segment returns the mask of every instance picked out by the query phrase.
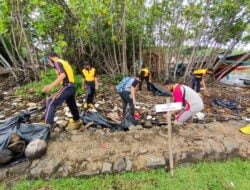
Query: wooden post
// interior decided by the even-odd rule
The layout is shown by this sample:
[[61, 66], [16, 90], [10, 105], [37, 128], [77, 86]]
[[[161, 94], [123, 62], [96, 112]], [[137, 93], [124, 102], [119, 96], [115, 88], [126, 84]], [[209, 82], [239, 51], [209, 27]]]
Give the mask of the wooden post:
[[[167, 115], [168, 129], [168, 141], [169, 157], [169, 161], [170, 173], [172, 177], [173, 175], [173, 159], [172, 144], [172, 133], [171, 118], [171, 111], [169, 111], [168, 113], [167, 111]], [[170, 103], [170, 97], [167, 97], [166, 99], [167, 103]]]

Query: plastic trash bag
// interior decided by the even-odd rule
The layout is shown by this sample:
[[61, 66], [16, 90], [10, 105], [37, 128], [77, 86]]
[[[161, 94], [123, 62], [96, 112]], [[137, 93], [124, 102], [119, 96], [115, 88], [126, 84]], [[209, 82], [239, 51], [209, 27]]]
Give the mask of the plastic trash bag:
[[232, 110], [237, 109], [237, 102], [232, 100], [228, 100], [217, 98], [215, 98], [214, 103], [218, 105]]
[[80, 117], [82, 117], [81, 118], [85, 124], [87, 124], [93, 122], [94, 125], [99, 125], [103, 127], [104, 128], [108, 128], [112, 130], [110, 131], [127, 131], [130, 125], [135, 125], [136, 120], [134, 119], [130, 113], [127, 113], [125, 117], [121, 123], [115, 123], [105, 117], [99, 113], [98, 112], [84, 111], [83, 111]]
[[152, 83], [150, 83], [150, 89], [154, 95], [159, 96], [172, 96], [172, 93], [168, 91], [165, 89], [164, 89], [161, 87]]
[[24, 123], [29, 120], [31, 113], [23, 113], [7, 120], [4, 124], [0, 124], [0, 154], [7, 149], [11, 139], [13, 133], [19, 136], [22, 140], [26, 142], [30, 142], [34, 140], [39, 139], [47, 141], [48, 139], [50, 130], [47, 126], [39, 124], [28, 124]]
[[26, 124], [30, 117], [30, 114], [26, 113], [23, 113], [8, 120], [4, 123], [0, 125], [0, 151], [7, 147], [10, 140], [11, 134], [14, 133], [21, 137], [21, 138], [27, 142], [29, 142], [36, 139], [41, 139], [47, 141], [49, 136], [49, 129], [47, 126], [39, 124]]
[[112, 130], [112, 131], [123, 130], [119, 124], [113, 122], [102, 115], [100, 113], [96, 112], [87, 111], [83, 111], [81, 115], [80, 116], [80, 117], [85, 124], [87, 124], [93, 122], [94, 125], [99, 125], [103, 127], [104, 128], [108, 128]]

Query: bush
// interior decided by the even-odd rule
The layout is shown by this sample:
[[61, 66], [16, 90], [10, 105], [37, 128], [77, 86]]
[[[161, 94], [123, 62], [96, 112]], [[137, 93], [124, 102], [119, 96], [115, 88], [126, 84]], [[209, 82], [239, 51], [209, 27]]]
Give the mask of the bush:
[[[46, 72], [44, 71], [43, 70], [40, 74], [41, 80], [37, 82], [31, 82], [25, 85], [18, 87], [15, 93], [17, 95], [28, 99], [34, 96], [38, 96], [42, 98], [44, 98], [46, 95], [43, 91], [44, 86], [51, 84], [57, 77], [57, 76], [54, 69], [48, 69]], [[80, 75], [75, 75], [75, 82], [77, 86], [76, 95], [79, 95], [83, 93], [83, 91], [81, 88], [82, 80], [82, 76]], [[56, 87], [49, 93], [51, 94], [56, 91], [57, 87]]]

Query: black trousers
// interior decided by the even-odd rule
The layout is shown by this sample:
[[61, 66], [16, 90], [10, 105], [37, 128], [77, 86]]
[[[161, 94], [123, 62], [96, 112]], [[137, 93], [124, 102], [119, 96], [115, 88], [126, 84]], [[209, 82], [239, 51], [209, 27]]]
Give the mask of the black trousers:
[[65, 85], [58, 89], [52, 96], [48, 98], [46, 103], [45, 118], [45, 122], [48, 124], [53, 124], [54, 122], [54, 118], [56, 110], [57, 107], [61, 105], [65, 100], [73, 116], [74, 121], [80, 120], [79, 119], [79, 114], [75, 99], [75, 95], [76, 89], [75, 85], [71, 84], [65, 84]]
[[200, 89], [201, 85], [200, 85], [202, 78], [199, 78], [193, 77], [192, 82], [192, 90], [193, 88], [196, 92], [200, 92]]
[[145, 80], [147, 84], [147, 90], [150, 91], [150, 85], [149, 80], [149, 76], [145, 77], [140, 77], [141, 82], [139, 84], [139, 90], [142, 90], [142, 84], [143, 80]]
[[121, 99], [122, 97], [123, 105], [123, 117], [125, 117], [126, 113], [127, 106], [129, 103], [130, 111], [131, 115], [134, 116], [135, 109], [132, 97], [131, 98], [131, 93], [128, 91], [124, 91], [120, 93], [119, 92]]
[[96, 91], [95, 93], [95, 81], [91, 82], [85, 82], [85, 86], [87, 91], [87, 98], [86, 100], [87, 104], [93, 104]]

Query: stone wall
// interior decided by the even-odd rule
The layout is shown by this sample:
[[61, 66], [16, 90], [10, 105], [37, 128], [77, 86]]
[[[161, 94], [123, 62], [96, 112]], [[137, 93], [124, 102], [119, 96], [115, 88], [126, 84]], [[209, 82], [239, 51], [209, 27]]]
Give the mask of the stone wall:
[[[0, 180], [9, 179], [13, 180], [24, 178], [41, 178], [46, 179], [54, 177], [83, 176], [88, 176], [101, 174], [143, 170], [162, 167], [168, 167], [168, 144], [167, 129], [162, 127], [154, 127], [150, 129], [138, 128], [134, 127], [133, 129], [127, 132], [106, 132], [102, 130], [91, 128], [81, 132], [75, 131], [70, 133], [66, 132], [53, 134], [49, 144], [47, 153], [41, 158], [36, 160], [24, 162], [10, 168], [1, 168], [0, 173]], [[175, 127], [173, 130], [173, 142], [174, 162], [175, 166], [182, 165], [202, 161], [220, 161], [230, 159], [234, 157], [240, 157], [246, 159], [250, 158], [250, 140], [249, 136], [239, 133], [239, 128], [245, 126], [246, 122], [231, 121], [223, 123], [216, 122], [208, 124], [193, 124], [182, 127]]]

